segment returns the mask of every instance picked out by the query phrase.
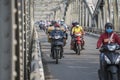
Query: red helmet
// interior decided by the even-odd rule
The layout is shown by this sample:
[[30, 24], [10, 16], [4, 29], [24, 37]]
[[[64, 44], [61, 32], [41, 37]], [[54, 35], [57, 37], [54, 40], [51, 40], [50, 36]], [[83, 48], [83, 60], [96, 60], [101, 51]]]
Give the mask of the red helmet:
[[56, 27], [60, 27], [59, 23], [55, 23], [54, 26]]

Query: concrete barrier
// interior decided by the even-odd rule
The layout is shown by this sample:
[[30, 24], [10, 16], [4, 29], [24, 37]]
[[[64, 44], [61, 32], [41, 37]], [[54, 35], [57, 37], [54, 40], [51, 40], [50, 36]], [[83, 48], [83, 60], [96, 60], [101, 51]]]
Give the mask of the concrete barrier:
[[99, 38], [100, 36], [100, 34], [96, 34], [91, 32], [86, 32], [86, 34], [91, 36]]
[[[31, 67], [30, 80], [45, 80], [44, 71], [42, 62], [41, 53], [39, 42], [38, 35], [36, 29], [34, 29], [34, 35], [32, 49], [32, 54], [31, 59], [32, 59], [31, 63]], [[35, 27], [34, 26], [34, 28], [35, 28]]]

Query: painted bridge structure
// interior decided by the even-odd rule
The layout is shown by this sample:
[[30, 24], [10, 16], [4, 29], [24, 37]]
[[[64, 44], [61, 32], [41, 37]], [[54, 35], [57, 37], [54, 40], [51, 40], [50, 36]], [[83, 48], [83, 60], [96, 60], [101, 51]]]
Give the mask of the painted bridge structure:
[[71, 25], [72, 20], [73, 21], [78, 21], [80, 24], [86, 31], [98, 34], [104, 31], [104, 26], [106, 22], [110, 22], [114, 24], [114, 28], [116, 32], [120, 33], [120, 0], [0, 0], [0, 80], [44, 80], [44, 73], [43, 73], [40, 49], [39, 44], [37, 30], [34, 24], [36, 21], [43, 20], [64, 20], [67, 25]]

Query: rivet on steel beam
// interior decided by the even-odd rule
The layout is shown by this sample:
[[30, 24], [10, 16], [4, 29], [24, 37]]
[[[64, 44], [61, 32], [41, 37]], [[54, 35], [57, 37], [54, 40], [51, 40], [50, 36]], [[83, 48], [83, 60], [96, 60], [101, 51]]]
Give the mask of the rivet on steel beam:
[[21, 6], [21, 4], [22, 3], [18, 2], [18, 6]]
[[[20, 52], [22, 52], [22, 48], [23, 50], [22, 46], [23, 47], [21, 42], [20, 47]], [[22, 55], [23, 54], [21, 54], [21, 55]]]
[[17, 27], [17, 25], [15, 23], [13, 26], [14, 31]]
[[20, 40], [20, 45], [22, 42], [22, 40]]
[[13, 75], [15, 78], [17, 75], [17, 74], [14, 70]]
[[16, 7], [15, 9], [14, 7], [13, 12], [16, 13], [17, 11]]
[[22, 20], [23, 19], [19, 18], [19, 22], [22, 22]]
[[17, 61], [17, 58], [14, 54], [13, 59], [15, 61]]
[[13, 43], [15, 46], [17, 44], [17, 40], [14, 40]]
[[22, 33], [19, 33], [19, 36], [22, 37]]

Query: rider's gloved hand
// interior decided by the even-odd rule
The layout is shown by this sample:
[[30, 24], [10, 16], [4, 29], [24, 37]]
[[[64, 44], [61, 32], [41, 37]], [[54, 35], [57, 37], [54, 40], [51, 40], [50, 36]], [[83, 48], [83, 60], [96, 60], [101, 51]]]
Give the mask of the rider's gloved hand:
[[73, 37], [73, 34], [71, 34], [71, 37]]

